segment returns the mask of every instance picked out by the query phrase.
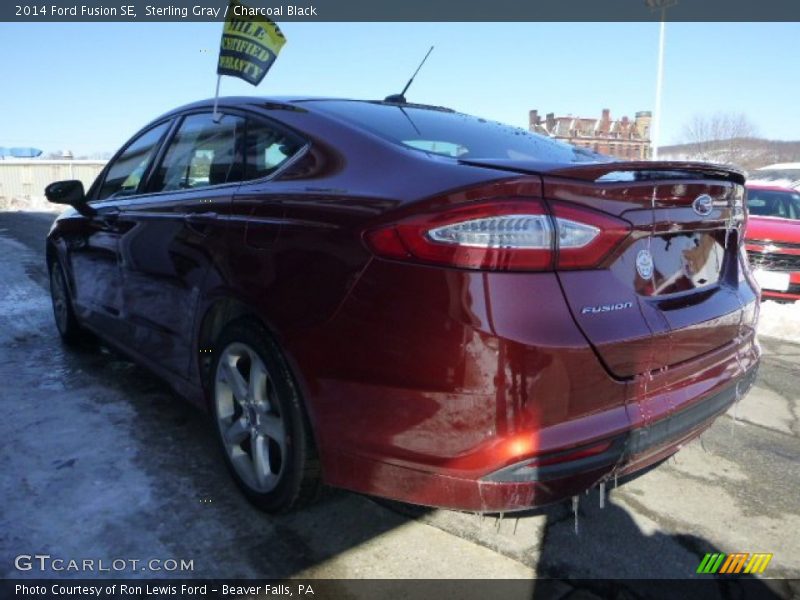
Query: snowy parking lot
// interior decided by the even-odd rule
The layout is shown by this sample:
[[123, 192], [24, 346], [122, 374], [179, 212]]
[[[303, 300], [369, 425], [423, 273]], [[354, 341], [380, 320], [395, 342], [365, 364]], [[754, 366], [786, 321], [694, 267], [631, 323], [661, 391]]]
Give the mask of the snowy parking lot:
[[778, 339], [800, 344], [800, 302], [790, 303], [779, 303], [775, 301], [769, 300], [762, 303], [759, 324], [759, 332], [762, 337]]
[[[52, 216], [0, 212], [0, 376], [4, 417], [0, 422], [0, 454], [4, 475], [0, 483], [0, 563], [4, 577], [41, 577], [42, 573], [15, 571], [14, 556], [44, 551], [54, 556], [193, 560], [193, 569], [183, 577], [468, 578], [681, 578], [693, 576], [703, 555], [710, 552], [767, 552], [775, 554], [764, 577], [800, 579], [800, 468], [800, 305], [763, 303], [760, 335], [765, 355], [755, 388], [738, 406], [736, 420], [729, 414], [668, 462], [612, 491], [601, 509], [597, 489], [580, 498], [578, 535], [570, 505], [559, 505], [513, 518], [485, 517], [450, 511], [390, 507], [354, 493], [332, 492], [317, 505], [299, 513], [275, 517], [258, 513], [244, 500], [226, 474], [206, 418], [139, 367], [101, 346], [68, 352], [60, 343], [52, 322], [42, 244]], [[784, 579], [763, 580], [764, 591], [784, 598], [800, 592]], [[583, 582], [585, 598], [602, 593], [599, 583]], [[651, 595], [669, 597], [668, 588], [654, 584]], [[726, 583], [720, 582], [719, 598], [731, 597]]]

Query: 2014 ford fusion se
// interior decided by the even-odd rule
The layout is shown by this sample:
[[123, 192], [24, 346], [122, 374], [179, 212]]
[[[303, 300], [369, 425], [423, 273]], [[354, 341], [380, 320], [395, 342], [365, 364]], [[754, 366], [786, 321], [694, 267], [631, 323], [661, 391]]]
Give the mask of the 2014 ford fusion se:
[[249, 499], [266, 511], [283, 511], [313, 500], [322, 483], [404, 502], [484, 512], [518, 510], [562, 500], [618, 475], [634, 473], [669, 456], [698, 435], [749, 389], [761, 355], [755, 336], [759, 297], [741, 245], [747, 214], [742, 173], [708, 164], [616, 161], [535, 134], [440, 107], [390, 101], [246, 97], [201, 102], [170, 111], [143, 128], [111, 160], [87, 192], [78, 181], [52, 183], [46, 191], [50, 201], [73, 206], [56, 219], [46, 243], [56, 327], [68, 343], [89, 332], [143, 364], [211, 414], [230, 473]]

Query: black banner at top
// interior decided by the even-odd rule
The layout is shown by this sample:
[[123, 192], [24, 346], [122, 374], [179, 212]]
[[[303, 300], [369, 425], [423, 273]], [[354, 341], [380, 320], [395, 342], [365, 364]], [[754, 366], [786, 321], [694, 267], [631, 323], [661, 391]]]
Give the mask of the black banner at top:
[[[279, 21], [364, 22], [492, 22], [513, 21], [546, 22], [566, 21], [607, 22], [667, 21], [736, 22], [800, 21], [800, 2], [796, 0], [405, 0], [399, 1], [365, 0], [295, 0], [289, 3], [278, 0], [252, 0], [251, 5], [258, 16]], [[0, 3], [0, 21], [13, 22], [96, 21], [147, 22], [224, 21], [228, 11], [228, 0], [72, 0], [13, 0]]]

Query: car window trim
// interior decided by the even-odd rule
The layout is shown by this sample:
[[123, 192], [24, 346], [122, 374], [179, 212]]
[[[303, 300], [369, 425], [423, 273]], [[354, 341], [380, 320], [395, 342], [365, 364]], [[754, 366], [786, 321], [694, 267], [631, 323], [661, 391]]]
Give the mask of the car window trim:
[[267, 183], [277, 177], [308, 152], [310, 148], [310, 143], [303, 146], [291, 157], [286, 160], [271, 174], [260, 178], [219, 184], [192, 189], [170, 190], [155, 192], [150, 192], [139, 197], [128, 196], [124, 199], [140, 199], [146, 196], [149, 198], [156, 198], [167, 195], [185, 195], [191, 193], [200, 194], [204, 190], [216, 190], [228, 187], [239, 187], [245, 185], [260, 183]]
[[284, 171], [297, 162], [310, 151], [311, 143], [306, 141], [304, 145], [300, 147], [297, 152], [282, 163], [271, 173], [263, 177], [246, 180], [241, 182], [242, 184], [264, 183], [272, 181], [282, 175]]
[[142, 180], [140, 187], [141, 192], [139, 196], [148, 196], [153, 194], [149, 189], [152, 182], [153, 174], [161, 164], [168, 149], [175, 138], [185, 118], [185, 114], [179, 114], [174, 116], [172, 124], [165, 139], [163, 141], [147, 170], [145, 175]]
[[[159, 150], [156, 163], [160, 169], [170, 145], [182, 126], [187, 117], [200, 114], [208, 114], [213, 115], [213, 110], [208, 107], [197, 107], [177, 115], [176, 120], [176, 124], [171, 130], [169, 138], [162, 146]], [[228, 182], [196, 188], [173, 190], [165, 190], [153, 191], [149, 189], [151, 182], [152, 173], [157, 170], [152, 168], [152, 172], [148, 174], [145, 190], [142, 195], [150, 197], [157, 197], [165, 195], [183, 194], [191, 192], [199, 193], [203, 190], [224, 188], [224, 187], [240, 185], [246, 181]], [[247, 116], [240, 111], [232, 110], [226, 107], [223, 107], [217, 111], [224, 116], [228, 116], [237, 117], [245, 120], [245, 132], [246, 128]], [[242, 155], [242, 161], [247, 160]]]
[[[250, 110], [232, 107], [220, 107], [219, 111], [224, 115], [240, 117], [246, 120], [245, 133], [249, 122], [256, 121], [292, 135], [299, 139], [303, 143], [297, 151], [270, 174], [259, 178], [248, 179], [235, 182], [228, 182], [194, 189], [176, 190], [149, 191], [145, 194], [150, 197], [157, 197], [165, 195], [184, 194], [205, 190], [218, 189], [230, 186], [237, 186], [269, 182], [275, 179], [309, 152], [311, 144], [307, 137], [294, 129], [281, 123]], [[180, 114], [176, 120], [178, 124], [171, 132], [170, 139], [165, 142], [159, 152], [159, 165], [180, 125], [186, 117], [197, 114], [213, 114], [211, 107], [196, 107]], [[245, 170], [247, 166], [246, 156], [243, 155]], [[134, 196], [129, 196], [125, 198], [134, 198]]]
[[[88, 201], [90, 205], [110, 203], [123, 198], [132, 198], [141, 195], [142, 186], [145, 181], [149, 180], [149, 175], [154, 161], [164, 146], [165, 140], [171, 137], [177, 120], [175, 114], [149, 124], [139, 130], [113, 155], [94, 182], [87, 194]], [[100, 199], [96, 197], [102, 189], [111, 168], [130, 146], [142, 136], [165, 123], [169, 125], [156, 144], [156, 151], [148, 162], [135, 194], [130, 194], [123, 197], [111, 197]]]
[[[133, 142], [146, 132], [164, 123], [171, 122], [160, 142], [158, 149], [148, 165], [136, 193], [117, 198], [97, 199], [90, 200], [90, 204], [113, 204], [128, 205], [128, 200], [139, 200], [145, 198], [157, 198], [168, 195], [195, 193], [206, 190], [269, 182], [277, 178], [309, 152], [312, 144], [307, 137], [293, 128], [254, 111], [238, 108], [222, 106], [218, 112], [246, 119], [245, 131], [250, 121], [257, 121], [274, 128], [285, 131], [295, 136], [304, 143], [296, 152], [271, 173], [263, 177], [234, 182], [228, 182], [196, 189], [153, 191], [148, 190], [155, 164], [160, 165], [169, 146], [186, 117], [197, 114], [213, 113], [212, 107], [196, 107], [178, 114], [173, 114], [141, 129], [112, 157], [91, 188], [88, 196], [96, 195], [104, 182], [108, 170]], [[247, 166], [247, 156], [243, 155], [245, 170]]]
[[[246, 135], [251, 123], [255, 122], [276, 130], [281, 133], [295, 137], [302, 143], [296, 152], [285, 160], [273, 171], [267, 175], [260, 177], [245, 180], [241, 183], [257, 183], [266, 182], [274, 179], [281, 173], [307, 153], [311, 145], [306, 136], [287, 126], [279, 122], [254, 112], [249, 112], [246, 117], [247, 121], [246, 128]], [[247, 172], [248, 164], [246, 152], [245, 155], [245, 175]]]
[[[279, 176], [286, 169], [293, 164], [303, 156], [310, 150], [312, 143], [304, 133], [289, 125], [265, 115], [260, 112], [257, 107], [252, 108], [230, 107], [230, 113], [245, 118], [248, 122], [257, 121], [274, 128], [294, 136], [303, 142], [295, 154], [290, 157], [270, 174], [262, 177], [244, 180], [239, 183], [246, 184], [267, 182]], [[247, 167], [246, 156], [245, 157], [245, 168]]]
[[237, 187], [258, 183], [266, 183], [276, 178], [308, 152], [310, 148], [310, 143], [303, 146], [291, 157], [286, 160], [272, 173], [261, 178], [211, 185], [200, 188], [172, 190], [164, 190], [156, 192], [149, 192], [135, 196], [131, 195], [119, 199], [126, 200], [157, 199], [163, 196], [168, 196], [173, 197], [177, 195], [200, 194], [205, 190], [216, 190], [228, 187]]

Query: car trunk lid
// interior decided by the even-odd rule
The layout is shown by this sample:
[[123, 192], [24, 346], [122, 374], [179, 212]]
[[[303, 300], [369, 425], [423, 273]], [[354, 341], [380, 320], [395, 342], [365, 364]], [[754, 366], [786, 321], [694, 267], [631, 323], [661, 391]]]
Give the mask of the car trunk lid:
[[513, 161], [470, 161], [478, 165], [542, 175], [544, 198], [551, 204], [572, 204], [598, 210], [629, 221], [633, 232], [596, 270], [559, 270], [558, 275], [565, 296], [576, 321], [611, 374], [622, 379], [679, 364], [720, 348], [737, 337], [741, 323], [742, 303], [737, 292], [740, 279], [739, 241], [743, 220], [743, 175], [737, 171], [712, 165], [678, 162], [607, 162], [563, 167]]

